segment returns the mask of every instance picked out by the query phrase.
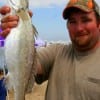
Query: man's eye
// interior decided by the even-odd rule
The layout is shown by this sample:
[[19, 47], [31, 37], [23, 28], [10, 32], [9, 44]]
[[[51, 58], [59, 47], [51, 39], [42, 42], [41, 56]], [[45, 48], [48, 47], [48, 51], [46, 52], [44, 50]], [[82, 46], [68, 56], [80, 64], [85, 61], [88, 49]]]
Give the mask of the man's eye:
[[87, 23], [85, 22], [90, 22], [92, 20], [90, 19], [83, 19], [82, 22]]
[[73, 20], [70, 20], [69, 23], [71, 24], [75, 24], [77, 22]]

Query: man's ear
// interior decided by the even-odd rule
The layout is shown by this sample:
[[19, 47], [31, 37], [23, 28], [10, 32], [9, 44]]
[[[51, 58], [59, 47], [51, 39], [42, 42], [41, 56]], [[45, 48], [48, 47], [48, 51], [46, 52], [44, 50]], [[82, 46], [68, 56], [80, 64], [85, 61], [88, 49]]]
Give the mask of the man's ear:
[[99, 33], [100, 31], [100, 20], [98, 20], [97, 23], [98, 29], [99, 27]]
[[66, 22], [66, 26], [68, 29], [69, 20], [67, 20]]
[[100, 31], [100, 19], [98, 25], [99, 23], [99, 33]]

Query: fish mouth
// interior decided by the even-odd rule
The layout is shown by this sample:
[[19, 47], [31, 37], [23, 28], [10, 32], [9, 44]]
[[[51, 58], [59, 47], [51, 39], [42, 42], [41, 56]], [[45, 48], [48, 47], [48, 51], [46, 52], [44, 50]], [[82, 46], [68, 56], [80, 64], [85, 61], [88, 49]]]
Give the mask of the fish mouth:
[[21, 5], [22, 1], [20, 4], [18, 4], [12, 0], [8, 0], [10, 5], [11, 5], [11, 7], [17, 11], [19, 11], [21, 9], [27, 9], [29, 5], [28, 0], [25, 0], [24, 5], [22, 3]]
[[11, 7], [17, 11], [19, 10], [20, 6], [16, 4], [15, 3], [13, 0], [9, 0], [9, 5], [10, 3]]

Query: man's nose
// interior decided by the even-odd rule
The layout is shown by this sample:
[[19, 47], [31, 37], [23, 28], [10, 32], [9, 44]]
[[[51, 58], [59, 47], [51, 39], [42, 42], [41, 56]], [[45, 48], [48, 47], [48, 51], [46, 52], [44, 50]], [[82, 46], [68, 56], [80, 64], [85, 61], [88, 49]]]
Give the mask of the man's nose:
[[80, 32], [84, 30], [84, 25], [80, 22], [78, 22], [76, 28], [77, 31]]

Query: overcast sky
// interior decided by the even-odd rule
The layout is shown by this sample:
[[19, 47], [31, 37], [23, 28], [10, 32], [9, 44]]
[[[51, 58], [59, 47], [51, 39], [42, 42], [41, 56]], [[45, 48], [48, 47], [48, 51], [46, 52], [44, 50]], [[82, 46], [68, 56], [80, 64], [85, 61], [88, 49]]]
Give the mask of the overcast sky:
[[[52, 40], [57, 41], [62, 40], [66, 41], [65, 40], [69, 41], [69, 38], [68, 33], [66, 29], [66, 22], [67, 21], [63, 20], [62, 15], [63, 10], [65, 6], [69, 0], [29, 0], [30, 4], [29, 8], [31, 9], [34, 14], [32, 18], [33, 23], [36, 27], [39, 33], [39, 37], [45, 40], [52, 41]], [[0, 6], [3, 5], [7, 5], [7, 0], [0, 0]], [[100, 4], [100, 0], [96, 0], [98, 4]], [[16, 3], [17, 0], [15, 0]]]
[[[48, 7], [49, 5], [49, 7], [53, 5], [61, 6], [61, 5], [66, 3], [66, 0], [29, 0], [30, 4], [30, 7], [32, 4], [32, 7], [37, 7], [35, 8], [40, 7]], [[6, 0], [0, 0], [0, 3], [6, 3], [8, 1]], [[17, 2], [19, 0], [15, 0], [15, 2]], [[14, 1], [14, 0], [13, 0], [13, 1]]]

